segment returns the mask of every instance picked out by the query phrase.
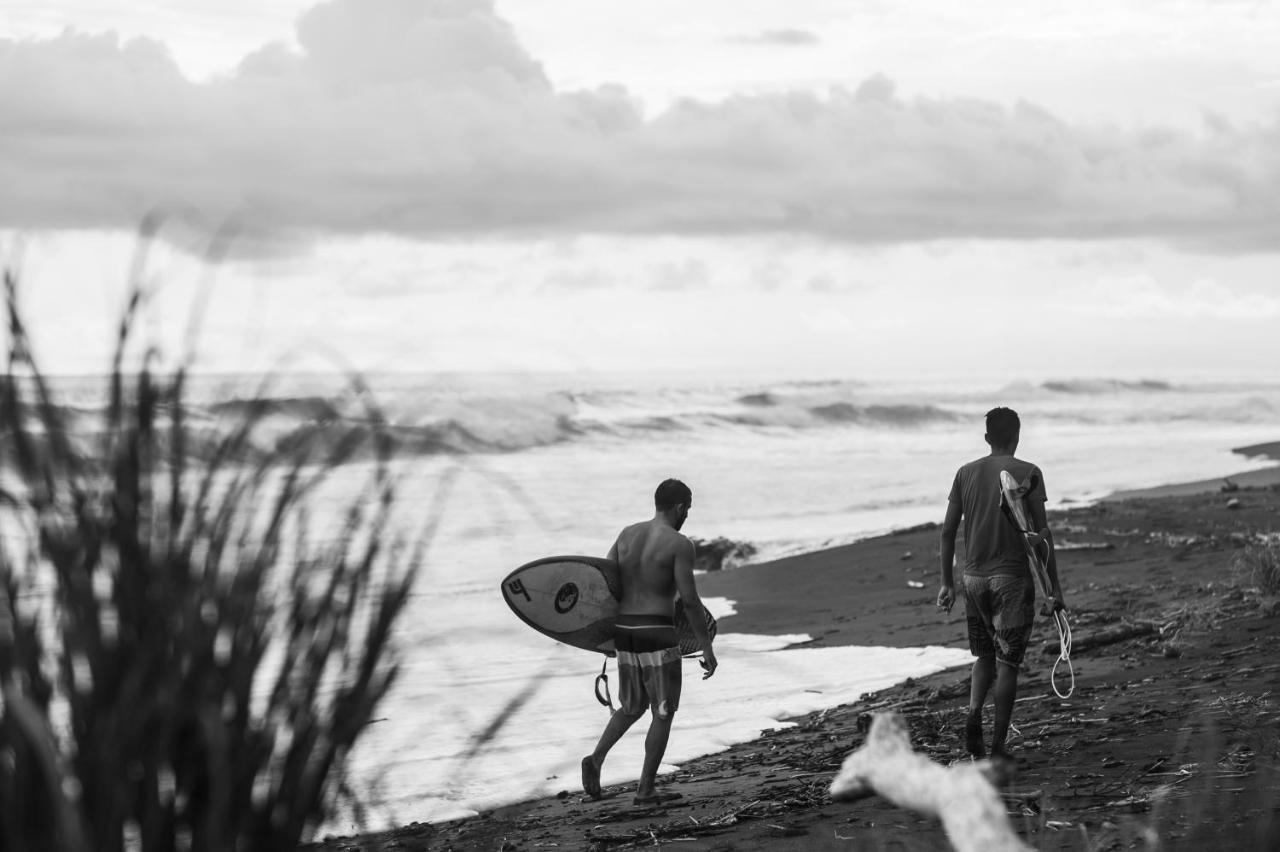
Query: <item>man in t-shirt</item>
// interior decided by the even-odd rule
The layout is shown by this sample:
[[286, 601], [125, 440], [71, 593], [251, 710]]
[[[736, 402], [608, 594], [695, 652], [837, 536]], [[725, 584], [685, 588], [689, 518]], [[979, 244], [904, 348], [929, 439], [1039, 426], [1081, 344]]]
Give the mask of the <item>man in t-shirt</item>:
[[1000, 406], [987, 412], [985, 440], [991, 447], [989, 455], [963, 465], [956, 473], [941, 534], [941, 562], [942, 584], [936, 603], [949, 613], [956, 600], [953, 572], [957, 533], [963, 519], [965, 550], [962, 584], [971, 654], [977, 658], [972, 669], [969, 714], [966, 726], [966, 748], [975, 757], [985, 757], [981, 712], [993, 683], [995, 711], [991, 751], [993, 756], [1008, 757], [1005, 744], [1016, 696], [1018, 673], [1033, 625], [1035, 588], [1023, 535], [1001, 509], [1000, 471], [1008, 471], [1026, 490], [1025, 499], [1036, 534], [1031, 543], [1048, 542], [1047, 568], [1056, 609], [1065, 608], [1057, 571], [1056, 558], [1045, 512], [1046, 490], [1040, 468], [1014, 456], [1020, 436], [1020, 419], [1015, 411]]

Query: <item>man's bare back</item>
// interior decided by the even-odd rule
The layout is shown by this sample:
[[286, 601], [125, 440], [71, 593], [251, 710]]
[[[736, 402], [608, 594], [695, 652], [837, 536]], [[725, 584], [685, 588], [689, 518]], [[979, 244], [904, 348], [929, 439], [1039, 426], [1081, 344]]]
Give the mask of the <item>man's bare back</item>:
[[[622, 592], [619, 616], [658, 616], [669, 619], [673, 617], [676, 595], [680, 597], [690, 626], [703, 651], [704, 678], [715, 672], [717, 662], [705, 624], [705, 611], [694, 581], [695, 547], [692, 541], [680, 533], [692, 505], [692, 494], [685, 485], [677, 480], [667, 480], [655, 495], [655, 514], [652, 519], [630, 525], [623, 529], [608, 553], [609, 558], [618, 562], [621, 568]], [[660, 496], [669, 486], [673, 489], [662, 502]]]
[[671, 616], [677, 588], [677, 566], [687, 564], [691, 579], [695, 545], [689, 539], [666, 524], [655, 519], [627, 526], [619, 535], [609, 555], [619, 563], [623, 577], [623, 593], [619, 610], [620, 614], [647, 614]]

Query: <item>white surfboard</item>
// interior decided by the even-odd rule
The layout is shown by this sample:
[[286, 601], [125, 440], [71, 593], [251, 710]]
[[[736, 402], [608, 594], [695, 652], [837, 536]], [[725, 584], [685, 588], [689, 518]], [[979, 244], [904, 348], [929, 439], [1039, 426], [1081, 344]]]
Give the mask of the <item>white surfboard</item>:
[[1033, 546], [1029, 540], [1039, 532], [1033, 528], [1030, 512], [1026, 504], [1025, 496], [1029, 486], [1020, 483], [1007, 471], [1002, 470], [999, 475], [1003, 508], [1020, 533], [1029, 558], [1033, 576], [1043, 599], [1041, 615], [1053, 615], [1055, 603], [1047, 567], [1049, 543], [1043, 541]]

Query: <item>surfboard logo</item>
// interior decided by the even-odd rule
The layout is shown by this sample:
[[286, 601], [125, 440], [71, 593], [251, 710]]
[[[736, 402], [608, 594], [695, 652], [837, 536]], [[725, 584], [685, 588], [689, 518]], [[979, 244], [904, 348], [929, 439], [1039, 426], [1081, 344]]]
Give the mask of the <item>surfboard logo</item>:
[[532, 598], [521, 580], [516, 579], [506, 584], [512, 597], [516, 595], [523, 595], [527, 602], [532, 602]]
[[579, 591], [577, 585], [572, 582], [568, 582], [561, 586], [556, 595], [554, 606], [557, 613], [561, 614], [565, 614], [572, 610], [577, 604], [579, 597]]

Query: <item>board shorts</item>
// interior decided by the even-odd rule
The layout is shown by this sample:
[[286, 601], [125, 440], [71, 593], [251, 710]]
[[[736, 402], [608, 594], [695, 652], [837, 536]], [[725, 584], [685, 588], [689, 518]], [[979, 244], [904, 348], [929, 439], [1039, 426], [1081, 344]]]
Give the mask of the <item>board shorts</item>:
[[615, 648], [617, 653], [619, 680], [619, 700], [622, 711], [637, 716], [650, 707], [656, 717], [669, 718], [678, 708], [681, 690], [681, 654], [672, 618], [658, 615], [619, 615], [614, 628]]
[[970, 652], [976, 657], [995, 657], [997, 661], [1017, 667], [1023, 660], [1034, 622], [1035, 587], [1031, 576], [976, 576], [965, 574], [963, 580]]

